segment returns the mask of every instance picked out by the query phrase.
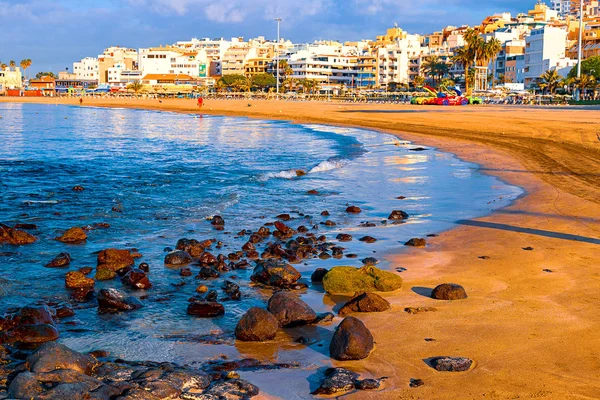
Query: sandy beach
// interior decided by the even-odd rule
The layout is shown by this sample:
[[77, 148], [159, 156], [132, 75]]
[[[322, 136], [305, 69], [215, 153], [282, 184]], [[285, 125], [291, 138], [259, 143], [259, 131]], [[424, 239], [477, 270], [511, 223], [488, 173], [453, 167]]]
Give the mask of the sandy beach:
[[[392, 311], [360, 315], [360, 319], [371, 329], [376, 342], [375, 350], [366, 360], [336, 364], [373, 376], [388, 376], [383, 391], [351, 394], [345, 398], [410, 399], [504, 399], [527, 398], [552, 399], [600, 399], [600, 318], [597, 313], [600, 299], [600, 110], [495, 106], [443, 108], [393, 105], [306, 102], [226, 100], [206, 100], [201, 114], [233, 115], [361, 127], [397, 134], [401, 138], [456, 154], [462, 159], [481, 165], [482, 171], [525, 189], [526, 194], [510, 206], [484, 218], [459, 222], [455, 228], [429, 240], [426, 249], [413, 249], [394, 256], [394, 263], [407, 269], [402, 274], [404, 286], [401, 292], [383, 296], [392, 303]], [[125, 107], [199, 113], [194, 100], [86, 99], [82, 106]], [[430, 368], [423, 360], [436, 356], [464, 356], [475, 360], [475, 367], [465, 373], [442, 373]], [[469, 299], [451, 302], [433, 300], [427, 295], [434, 286], [448, 281], [464, 285]], [[0, 102], [36, 102], [78, 105], [78, 99], [30, 99], [0, 98]], [[404, 307], [434, 306], [438, 311], [407, 314]], [[424, 385], [417, 388], [408, 387], [412, 378], [423, 379]]]

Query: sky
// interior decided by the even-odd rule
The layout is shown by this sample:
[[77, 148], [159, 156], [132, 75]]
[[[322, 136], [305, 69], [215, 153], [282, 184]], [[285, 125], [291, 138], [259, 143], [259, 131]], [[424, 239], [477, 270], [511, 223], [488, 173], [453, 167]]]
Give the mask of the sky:
[[281, 16], [281, 36], [294, 42], [310, 42], [320, 39], [330, 39], [343, 41], [373, 39], [395, 23], [410, 33], [429, 33], [449, 25], [478, 24], [485, 16], [505, 11], [515, 14], [532, 8], [536, 0], [50, 0], [0, 0], [0, 61], [5, 63], [30, 58], [33, 63], [26, 75], [42, 71], [57, 72], [71, 66], [73, 62], [87, 56], [95, 57], [112, 45], [134, 48], [171, 44], [179, 40], [188, 40], [193, 37], [228, 38], [241, 36], [245, 38], [264, 36], [268, 39], [275, 39], [277, 34], [275, 18]]

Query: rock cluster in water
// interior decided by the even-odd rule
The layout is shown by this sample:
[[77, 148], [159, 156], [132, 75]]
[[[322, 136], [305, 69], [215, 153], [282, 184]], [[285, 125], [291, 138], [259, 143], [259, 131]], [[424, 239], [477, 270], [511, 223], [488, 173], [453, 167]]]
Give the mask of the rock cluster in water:
[[[236, 376], [231, 364], [206, 363], [211, 366], [201, 370], [165, 363], [135, 363], [109, 359], [102, 355], [78, 353], [54, 342], [59, 336], [57, 321], [75, 314], [69, 305], [27, 305], [0, 318], [0, 344], [0, 354], [6, 367], [0, 367], [0, 375], [5, 372], [9, 398], [127, 398], [236, 399], [249, 398], [258, 394], [258, 388]], [[352, 242], [354, 238], [348, 233], [337, 233], [337, 244], [327, 241], [327, 237], [310, 232], [310, 226], [300, 225], [295, 229], [290, 226], [294, 218], [288, 213], [277, 215], [275, 222], [263, 224], [256, 232], [242, 230], [236, 236], [248, 239], [241, 247], [226, 254], [217, 252], [225, 245], [215, 239], [182, 238], [177, 241], [175, 249], [167, 248], [163, 262], [166, 267], [176, 269], [181, 278], [200, 280], [206, 284], [195, 285], [195, 294], [190, 298], [185, 313], [195, 318], [218, 318], [225, 314], [227, 302], [240, 302], [244, 296], [233, 277], [224, 280], [215, 291], [215, 283], [226, 272], [253, 268], [250, 279], [252, 284], [274, 292], [265, 306], [249, 308], [235, 326], [234, 336], [238, 341], [259, 342], [274, 340], [281, 329], [331, 322], [335, 316], [331, 313], [318, 314], [300, 298], [297, 291], [308, 287], [299, 271], [292, 265], [307, 259], [356, 258], [357, 254], [347, 253], [340, 244]], [[374, 292], [389, 292], [401, 289], [402, 281], [399, 275], [376, 268], [377, 258], [363, 258], [361, 268], [340, 266], [329, 269], [317, 268], [309, 279], [316, 285], [321, 284], [328, 294], [351, 296], [338, 312], [344, 318], [334, 331], [329, 346], [330, 357], [339, 361], [360, 360], [368, 357], [374, 348], [374, 339], [367, 326], [355, 316], [360, 313], [383, 312], [390, 309], [390, 303]], [[65, 285], [74, 304], [96, 302], [98, 313], [109, 314], [131, 312], [142, 308], [144, 295], [129, 295], [152, 290], [150, 266], [143, 261], [136, 268], [136, 260], [142, 255], [132, 250], [109, 248], [98, 252], [95, 274], [89, 266], [65, 273]], [[358, 374], [341, 368], [326, 370], [324, 381], [314, 394], [337, 394], [352, 390], [378, 389], [382, 380], [358, 379]], [[38, 239], [23, 230], [27, 224], [8, 226], [0, 223], [0, 244], [24, 245], [33, 243]], [[458, 357], [437, 357], [429, 365], [440, 371], [465, 371], [471, 367], [472, 360]], [[84, 243], [89, 239], [86, 230], [111, 227], [105, 223], [89, 227], [68, 229], [55, 240], [71, 245]], [[432, 298], [450, 300], [466, 298], [465, 290], [457, 284], [443, 284], [433, 289]], [[61, 252], [44, 266], [51, 268], [68, 268], [73, 262], [68, 252]], [[26, 359], [13, 357], [12, 344], [36, 349]], [[120, 281], [121, 288], [104, 288], [96, 292], [94, 288], [97, 281]], [[221, 215], [210, 217], [210, 224], [218, 231], [225, 230], [226, 221]], [[233, 365], [237, 368], [271, 368], [276, 364], [260, 365], [252, 360]], [[394, 223], [410, 218], [405, 211], [395, 210], [387, 218]], [[425, 247], [425, 239], [412, 238], [405, 245]], [[344, 211], [348, 214], [361, 214], [361, 207], [348, 205]], [[357, 240], [373, 244], [378, 239], [367, 235]], [[327, 227], [337, 226], [334, 221], [328, 219], [320, 224]], [[188, 281], [184, 279], [172, 286], [184, 287]], [[370, 222], [363, 222], [361, 226], [376, 226]], [[321, 215], [326, 218], [331, 214], [324, 210]]]

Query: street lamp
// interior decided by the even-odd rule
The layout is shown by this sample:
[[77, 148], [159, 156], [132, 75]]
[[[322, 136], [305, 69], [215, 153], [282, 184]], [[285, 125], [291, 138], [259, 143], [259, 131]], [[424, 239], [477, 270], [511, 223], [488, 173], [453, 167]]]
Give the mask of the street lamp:
[[[583, 28], [583, 0], [580, 0], [579, 20], [579, 24], [578, 47], [578, 57], [577, 76], [578, 80], [581, 76], [581, 72], [582, 52]], [[576, 93], [576, 101], [580, 101], [580, 92], [578, 87]]]
[[280, 70], [279, 59], [279, 52], [278, 48], [280, 40], [280, 22], [283, 20], [280, 18], [276, 18], [275, 20], [277, 23], [277, 43], [275, 48], [276, 52], [276, 83], [277, 99], [279, 99], [280, 81], [280, 73], [279, 68]]

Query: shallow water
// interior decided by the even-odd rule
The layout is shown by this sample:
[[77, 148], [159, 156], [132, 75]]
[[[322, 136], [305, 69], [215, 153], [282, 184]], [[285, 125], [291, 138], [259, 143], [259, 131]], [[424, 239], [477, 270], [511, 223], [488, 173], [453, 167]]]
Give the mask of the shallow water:
[[[239, 249], [245, 240], [233, 238], [240, 229], [255, 230], [281, 213], [302, 212], [287, 224], [293, 227], [318, 225], [326, 219], [319, 214], [327, 209], [338, 226], [314, 230], [334, 241], [340, 231], [351, 233], [356, 240], [341, 245], [359, 258], [338, 260], [308, 260], [296, 266], [306, 280], [315, 268], [342, 265], [361, 266], [361, 258], [373, 256], [381, 260], [380, 267], [391, 268], [383, 256], [402, 250], [404, 241], [449, 229], [455, 221], [481, 216], [506, 205], [521, 194], [521, 190], [479, 172], [477, 166], [437, 150], [411, 151], [418, 146], [389, 135], [366, 130], [225, 117], [203, 117], [153, 111], [0, 103], [0, 223], [36, 223], [38, 243], [16, 248], [0, 245], [0, 311], [37, 301], [69, 299], [64, 286], [65, 269], [47, 269], [42, 266], [63, 250], [74, 258], [69, 270], [96, 265], [96, 252], [110, 247], [139, 249], [150, 266], [150, 279], [154, 286], [147, 293], [135, 292], [138, 296], [148, 295], [143, 309], [123, 315], [98, 315], [95, 308], [77, 310], [72, 325], [61, 325], [61, 341], [81, 351], [102, 348], [124, 358], [193, 363], [223, 353], [255, 357], [259, 355], [284, 360], [301, 360], [306, 370], [286, 379], [301, 392], [308, 392], [307, 374], [327, 361], [326, 347], [284, 344], [304, 331], [291, 329], [280, 335], [278, 346], [201, 345], [194, 338], [213, 332], [232, 332], [238, 318], [251, 306], [264, 305], [270, 292], [247, 286], [252, 271], [234, 271], [207, 285], [218, 290], [227, 277], [235, 274], [242, 289], [242, 302], [226, 302], [226, 315], [210, 321], [186, 316], [187, 301], [200, 281], [179, 276], [178, 270], [163, 267], [164, 247], [173, 247], [180, 237], [223, 240], [225, 254]], [[86, 245], [66, 245], [52, 239], [70, 227], [91, 225], [102, 221], [110, 224], [112, 228], [90, 231]], [[318, 285], [302, 293], [305, 300], [319, 312], [331, 311], [331, 300], [325, 299]], [[393, 209], [401, 209], [412, 215], [406, 224], [380, 224]], [[225, 232], [215, 232], [206, 217], [220, 213], [226, 220]], [[303, 329], [326, 344], [331, 326]], [[348, 215], [344, 211], [348, 203], [363, 208], [361, 215]], [[98, 282], [96, 288], [115, 287], [122, 289], [120, 281]], [[356, 239], [367, 234], [379, 240], [373, 244], [363, 244]], [[259, 373], [248, 376], [261, 384], [267, 378]], [[361, 221], [376, 222], [375, 228], [359, 228]], [[72, 192], [75, 185], [85, 186], [85, 192]], [[187, 284], [179, 289], [172, 285], [183, 279]], [[309, 172], [300, 178], [295, 176], [298, 169]], [[305, 194], [313, 188], [321, 193], [317, 196]], [[281, 395], [282, 388], [273, 388], [270, 392]], [[122, 213], [110, 210], [120, 204]]]

